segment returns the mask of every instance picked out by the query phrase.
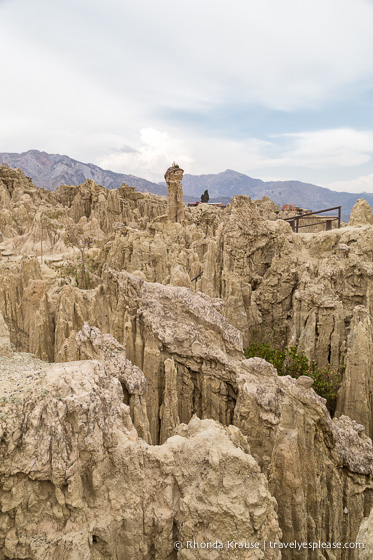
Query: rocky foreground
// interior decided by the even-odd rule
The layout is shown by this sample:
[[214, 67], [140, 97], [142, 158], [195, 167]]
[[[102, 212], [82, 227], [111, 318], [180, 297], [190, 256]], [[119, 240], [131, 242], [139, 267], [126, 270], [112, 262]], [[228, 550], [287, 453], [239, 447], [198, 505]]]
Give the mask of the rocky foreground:
[[[19, 171], [0, 166], [1, 283], [0, 288], [0, 560], [15, 559], [201, 559], [205, 558], [365, 560], [372, 557], [373, 505], [372, 393], [373, 389], [371, 311], [373, 215], [365, 200], [357, 203], [348, 226], [329, 232], [297, 234], [279, 216], [269, 198], [254, 202], [249, 197], [237, 196], [226, 210], [203, 205], [193, 209], [170, 207], [167, 200], [126, 187], [110, 191], [89, 181], [79, 186], [64, 186], [53, 193], [37, 188]], [[321, 365], [346, 366], [335, 418], [331, 418], [323, 399], [314, 392], [307, 378], [279, 377], [272, 366], [259, 358], [245, 360], [241, 349], [250, 342], [265, 340], [269, 332], [281, 344], [294, 344]], [[283, 543], [364, 543], [367, 548], [284, 548]], [[253, 544], [251, 548], [227, 546], [232, 542]], [[85, 275], [80, 274], [84, 248]]]

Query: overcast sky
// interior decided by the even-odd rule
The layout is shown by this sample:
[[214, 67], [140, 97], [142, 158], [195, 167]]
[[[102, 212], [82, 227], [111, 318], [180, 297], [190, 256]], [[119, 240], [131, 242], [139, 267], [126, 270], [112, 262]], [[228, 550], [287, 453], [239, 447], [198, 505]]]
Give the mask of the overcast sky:
[[19, 152], [35, 149], [62, 154], [109, 169], [159, 181], [174, 159], [190, 174], [215, 173], [229, 168], [262, 179], [297, 179], [341, 190], [373, 192], [373, 0], [180, 0], [176, 2], [169, 0], [65, 0], [61, 3], [45, 0], [0, 0], [0, 152]]

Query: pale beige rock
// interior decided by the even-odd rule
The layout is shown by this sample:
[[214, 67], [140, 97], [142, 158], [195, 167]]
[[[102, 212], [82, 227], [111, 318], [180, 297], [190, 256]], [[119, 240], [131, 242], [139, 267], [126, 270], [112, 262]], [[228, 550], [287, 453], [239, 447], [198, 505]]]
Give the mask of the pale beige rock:
[[[370, 511], [372, 449], [363, 429], [371, 430], [372, 404], [369, 400], [373, 374], [369, 359], [372, 331], [373, 228], [352, 226], [318, 234], [294, 234], [287, 223], [274, 218], [272, 204], [266, 200], [256, 203], [246, 196], [235, 197], [225, 210], [205, 206], [185, 210], [182, 222], [167, 221], [167, 200], [137, 192], [125, 186], [111, 192], [89, 181], [78, 187], [61, 187], [55, 194], [29, 189], [17, 170], [7, 183], [16, 186], [10, 193], [4, 183], [0, 188], [5, 205], [1, 215], [10, 237], [0, 245], [13, 256], [1, 262], [0, 310], [9, 329], [11, 342], [18, 350], [34, 352], [47, 360], [99, 359], [111, 380], [117, 379], [124, 403], [128, 403], [127, 416], [143, 438], [156, 444], [170, 433], [178, 419], [187, 425], [194, 414], [227, 426], [235, 423], [249, 442], [251, 451], [269, 479], [271, 492], [277, 499], [284, 542], [296, 539], [355, 540], [364, 515]], [[104, 235], [98, 253], [97, 285], [91, 291], [59, 283], [51, 264], [39, 265], [36, 258], [19, 258], [40, 244], [37, 209], [41, 203], [44, 207], [65, 209], [68, 217]], [[331, 421], [322, 399], [290, 378], [278, 378], [272, 367], [261, 360], [242, 361], [242, 343], [271, 338], [273, 343], [295, 344], [322, 367], [346, 365], [338, 406], [339, 419]], [[86, 537], [79, 539], [75, 518], [68, 527], [61, 554], [90, 555]], [[122, 522], [116, 519], [100, 526], [94, 546], [110, 558], [113, 535]], [[151, 530], [159, 539], [155, 548], [159, 558], [166, 558], [169, 552], [162, 535], [170, 533], [168, 522]], [[152, 488], [145, 486], [144, 493], [150, 511], [165, 510]], [[91, 499], [92, 474], [81, 481], [81, 494]], [[153, 543], [143, 550], [129, 548], [128, 557], [147, 557]], [[7, 531], [7, 545], [13, 554], [17, 533]], [[202, 276], [190, 292], [188, 281], [202, 271]], [[137, 473], [129, 467], [127, 480], [136, 485]], [[173, 364], [166, 388], [165, 363]], [[113, 476], [114, 486], [124, 484], [122, 474]], [[17, 520], [28, 514], [25, 504], [21, 505]], [[82, 382], [96, 397], [102, 391]], [[73, 417], [84, 424], [86, 416], [80, 412]], [[143, 510], [137, 504], [134, 510], [144, 520]], [[291, 551], [283, 551], [283, 559], [292, 560]], [[56, 242], [62, 256], [67, 248]], [[152, 479], [155, 463], [146, 473]], [[298, 559], [313, 560], [306, 552]], [[185, 468], [195, 472], [195, 468], [188, 462]], [[346, 418], [346, 410], [358, 423]], [[171, 484], [164, 482], [165, 493]]]
[[[125, 347], [128, 359], [145, 373], [147, 383], [146, 404], [152, 443], [159, 443], [159, 433], [164, 433], [177, 417], [184, 423], [188, 423], [194, 414], [206, 419], [212, 419], [226, 425], [235, 424], [248, 439], [252, 453], [269, 477], [271, 490], [279, 505], [279, 518], [285, 541], [322, 537], [328, 540], [355, 539], [369, 496], [370, 481], [373, 459], [371, 442], [358, 427], [343, 420], [332, 422], [325, 408], [324, 400], [316, 396], [312, 388], [306, 391], [290, 378], [278, 378], [274, 368], [258, 358], [242, 362], [242, 339], [240, 333], [218, 312], [216, 305], [221, 309], [221, 302], [183, 288], [148, 283], [137, 277], [107, 269], [102, 286], [88, 292], [66, 286], [60, 291], [55, 320], [56, 328], [55, 355], [69, 336], [71, 341], [86, 322], [94, 319], [101, 332], [110, 332]], [[173, 360], [176, 370], [177, 403], [163, 392], [164, 364], [167, 359]], [[347, 525], [341, 521], [346, 503], [350, 513]], [[330, 523], [325, 528], [323, 519], [330, 518]], [[284, 551], [283, 558], [292, 560]]]
[[164, 363], [164, 386], [163, 401], [160, 407], [159, 413], [161, 426], [160, 435], [159, 439], [161, 444], [165, 442], [168, 438], [173, 435], [175, 429], [180, 423], [178, 415], [178, 407], [177, 378], [177, 369], [173, 360], [174, 359], [167, 359]]
[[310, 377], [306, 376], [301, 376], [297, 378], [297, 385], [305, 389], [309, 389], [314, 383], [314, 379]]
[[364, 519], [360, 527], [359, 532], [357, 536], [356, 542], [364, 545], [364, 549], [360, 548], [355, 550], [354, 560], [370, 560], [373, 556], [373, 509], [372, 509], [369, 516]]
[[372, 208], [366, 200], [362, 199], [358, 199], [353, 208], [350, 217], [348, 225], [351, 226], [369, 225], [373, 225], [373, 217]]
[[177, 265], [172, 268], [170, 278], [170, 284], [174, 286], [182, 286], [186, 287], [191, 288], [191, 280], [189, 276], [181, 265]]
[[165, 172], [165, 179], [167, 184], [168, 192], [167, 200], [168, 204], [168, 219], [172, 222], [181, 222], [184, 217], [183, 199], [182, 180], [184, 171], [175, 163]]
[[49, 313], [48, 302], [48, 297], [46, 293], [46, 284], [41, 278], [41, 272], [40, 265], [35, 257], [26, 257], [19, 261], [0, 261], [0, 269], [4, 282], [0, 287], [0, 310], [7, 325], [10, 333], [10, 340], [15, 346], [17, 350], [33, 352], [43, 359], [53, 360], [53, 341], [54, 335], [52, 326], [52, 319]]
[[8, 327], [5, 322], [1, 312], [0, 313], [0, 356], [2, 356], [11, 357], [13, 353], [10, 341], [10, 335]]
[[19, 169], [13, 169], [7, 165], [0, 165], [0, 181], [4, 186], [8, 193], [10, 198], [14, 198], [17, 199], [27, 194], [35, 195], [38, 190], [33, 184], [31, 179], [25, 176], [23, 172]]
[[127, 359], [124, 347], [110, 334], [104, 334], [96, 327], [91, 327], [86, 321], [81, 329], [77, 334], [73, 331], [58, 353], [55, 359], [63, 361], [86, 360], [102, 360], [108, 372], [120, 381], [125, 397], [124, 402], [129, 405], [132, 420], [139, 436], [149, 443], [151, 443], [149, 424], [146, 407], [145, 395], [147, 390], [147, 383], [144, 373]]
[[342, 386], [339, 392], [339, 397], [337, 409], [337, 415], [346, 414], [365, 426], [368, 434], [373, 434], [373, 421], [371, 395], [373, 394], [373, 361], [372, 363], [373, 354], [372, 325], [370, 311], [364, 306], [356, 306], [353, 311], [350, 333], [347, 342], [346, 367]]
[[[323, 400], [290, 378], [278, 378], [273, 368], [260, 359], [245, 362], [243, 371], [240, 362], [241, 343], [239, 333], [231, 328], [206, 298], [183, 289], [145, 283], [139, 279], [108, 271], [106, 290], [112, 294], [118, 293], [120, 303], [108, 302], [105, 307], [117, 309], [128, 334], [124, 334], [129, 355], [144, 370], [148, 383], [148, 396], [147, 405], [153, 441], [157, 442], [157, 432], [169, 426], [162, 424], [163, 413], [158, 426], [159, 411], [163, 401], [169, 417], [178, 415], [181, 421], [188, 422], [194, 413], [206, 418], [210, 417], [224, 424], [236, 423], [248, 438], [256, 458], [268, 472], [274, 494], [280, 505], [281, 527], [287, 540], [295, 537], [302, 540], [309, 531], [309, 525], [314, 526], [313, 539], [320, 533], [326, 538], [333, 536], [324, 532], [323, 521], [325, 515], [332, 516], [333, 531], [340, 526], [339, 518], [347, 498], [351, 521], [341, 538], [354, 538], [367, 498], [365, 477], [372, 469], [372, 442], [362, 434], [360, 428], [346, 423], [332, 423], [328, 417]], [[178, 402], [173, 409], [165, 393], [160, 399], [159, 393], [165, 358], [171, 355], [179, 377]], [[325, 443], [315, 447], [314, 434], [319, 425], [323, 426], [325, 441], [335, 441], [333, 453]], [[303, 522], [295, 525], [287, 520], [296, 517], [301, 510]], [[340, 465], [345, 465], [353, 475], [345, 477]], [[316, 490], [312, 493], [305, 488], [305, 480]], [[319, 470], [328, 473], [325, 480], [319, 478]], [[330, 479], [341, 481], [329, 487], [326, 481]], [[119, 337], [123, 327], [115, 320]], [[294, 502], [294, 489], [290, 480], [296, 484], [297, 497]], [[320, 506], [320, 495], [329, 496]], [[292, 432], [291, 446], [287, 441]], [[267, 438], [263, 441], [263, 433], [268, 433]], [[283, 480], [286, 472], [289, 481]], [[136, 332], [136, 338], [129, 334]]]
[[[0, 526], [0, 547], [5, 558], [29, 557], [38, 560], [70, 560], [79, 558], [112, 560], [163, 559], [174, 556], [174, 541], [186, 544], [191, 539], [199, 543], [234, 540], [262, 543], [266, 540], [279, 541], [280, 535], [276, 512], [276, 502], [269, 493], [266, 479], [252, 456], [246, 440], [236, 427], [225, 428], [213, 421], [194, 418], [189, 425], [180, 425], [177, 434], [161, 446], [153, 447], [138, 439], [125, 404], [120, 383], [97, 360], [48, 365], [28, 358], [28, 371], [32, 379], [26, 390], [20, 391], [3, 405], [4, 413], [0, 418], [1, 450], [0, 471], [2, 510], [2, 522]], [[264, 555], [262, 550], [224, 550], [224, 558], [261, 559], [280, 560], [280, 552], [273, 550]], [[185, 548], [179, 558], [189, 559], [218, 558], [213, 550], [189, 550]], [[0, 368], [5, 365], [0, 357]]]

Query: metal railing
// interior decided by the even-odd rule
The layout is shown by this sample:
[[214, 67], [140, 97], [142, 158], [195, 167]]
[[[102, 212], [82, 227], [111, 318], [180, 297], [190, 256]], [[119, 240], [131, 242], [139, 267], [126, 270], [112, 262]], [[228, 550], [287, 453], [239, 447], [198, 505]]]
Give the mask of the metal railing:
[[[341, 222], [341, 206], [334, 207], [318, 211], [305, 213], [295, 216], [287, 218], [283, 218], [284, 220], [289, 222], [294, 232], [298, 233], [300, 228], [309, 227], [316, 225], [322, 224], [326, 223], [326, 231], [331, 230], [333, 221], [337, 221], [338, 223], [337, 227], [340, 228]], [[304, 218], [314, 215], [331, 211], [334, 210], [338, 210], [338, 216], [325, 216], [325, 221], [316, 222], [309, 224], [299, 225], [299, 221]]]

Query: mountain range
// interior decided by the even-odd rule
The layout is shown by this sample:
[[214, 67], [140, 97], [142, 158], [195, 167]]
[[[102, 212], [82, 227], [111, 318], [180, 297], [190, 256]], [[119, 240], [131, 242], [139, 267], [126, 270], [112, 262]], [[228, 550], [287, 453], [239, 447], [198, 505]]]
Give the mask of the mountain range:
[[97, 183], [110, 189], [119, 188], [123, 182], [134, 187], [141, 192], [151, 192], [158, 195], [167, 196], [167, 187], [129, 174], [122, 174], [113, 172], [109, 170], [104, 170], [96, 165], [89, 163], [83, 163], [73, 159], [65, 155], [50, 154], [36, 150], [30, 150], [23, 153], [0, 153], [0, 164], [5, 163], [14, 168], [20, 168], [27, 176], [31, 177], [35, 186], [44, 188], [50, 190], [54, 190], [63, 184], [68, 185], [79, 185], [87, 179], [91, 179]]
[[267, 182], [247, 176], [232, 170], [227, 170], [218, 174], [204, 175], [184, 175], [183, 182], [183, 192], [189, 195], [199, 196], [207, 188], [211, 198], [231, 197], [237, 194], [247, 194], [254, 199], [262, 198], [265, 194], [278, 205], [291, 204], [314, 211], [337, 206], [342, 206], [342, 220], [348, 221], [353, 206], [358, 198], [364, 198], [373, 206], [373, 193], [352, 193], [335, 191], [308, 183], [304, 183], [296, 180]]
[[[293, 180], [266, 182], [229, 169], [218, 174], [196, 175], [185, 174], [183, 180], [184, 201], [194, 201], [199, 200], [202, 193], [207, 189], [210, 195], [210, 201], [228, 203], [231, 197], [237, 194], [245, 194], [254, 199], [262, 198], [265, 194], [278, 205], [291, 204], [313, 210], [317, 210], [342, 205], [342, 219], [347, 220], [357, 199], [364, 198], [373, 206], [373, 193], [358, 193], [338, 192], [311, 184]], [[156, 183], [128, 174], [115, 173], [109, 170], [104, 170], [93, 164], [80, 162], [65, 155], [49, 154], [36, 150], [30, 150], [23, 153], [0, 153], [0, 163], [5, 163], [11, 166], [20, 168], [27, 176], [31, 177], [36, 186], [52, 190], [63, 184], [80, 184], [88, 178], [108, 188], [119, 188], [123, 182], [134, 187], [141, 192], [149, 192], [163, 196], [167, 196], [167, 188], [164, 182]]]

